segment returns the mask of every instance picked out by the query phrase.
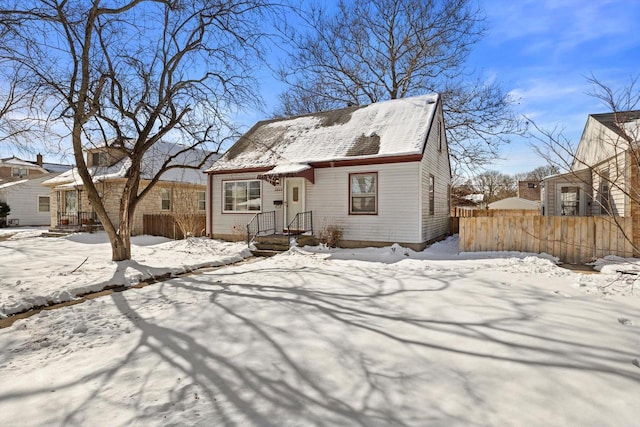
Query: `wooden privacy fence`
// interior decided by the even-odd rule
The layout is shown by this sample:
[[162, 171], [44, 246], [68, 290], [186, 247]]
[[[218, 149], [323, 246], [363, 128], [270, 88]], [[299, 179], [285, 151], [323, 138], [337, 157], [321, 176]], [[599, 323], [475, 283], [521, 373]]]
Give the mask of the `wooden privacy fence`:
[[557, 257], [564, 263], [584, 263], [608, 255], [617, 255], [623, 257], [632, 257], [634, 252], [630, 241], [632, 234], [632, 218], [589, 217], [543, 216], [459, 218], [459, 251], [464, 252], [493, 251], [517, 251], [549, 254]]
[[507, 217], [516, 216], [540, 216], [540, 210], [522, 209], [472, 209], [456, 207], [457, 208], [452, 208], [451, 215], [453, 217], [492, 217], [509, 216]]
[[[166, 237], [177, 240], [185, 237], [172, 215], [166, 214], [143, 214], [143, 234]], [[191, 232], [194, 237], [204, 236], [206, 224], [206, 215], [197, 214], [193, 219], [193, 229]]]

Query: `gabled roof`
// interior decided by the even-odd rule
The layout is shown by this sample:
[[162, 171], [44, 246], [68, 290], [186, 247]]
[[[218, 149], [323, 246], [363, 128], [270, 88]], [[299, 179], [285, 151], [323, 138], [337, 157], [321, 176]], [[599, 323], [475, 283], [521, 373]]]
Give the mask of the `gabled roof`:
[[298, 164], [357, 159], [367, 159], [422, 154], [428, 133], [431, 126], [439, 99], [437, 93], [376, 103], [364, 106], [347, 107], [342, 109], [293, 117], [268, 120], [258, 122], [231, 147], [207, 172], [212, 172], [229, 170], [267, 168], [292, 163]]
[[532, 201], [527, 199], [516, 197], [511, 197], [503, 199], [488, 204], [489, 209], [516, 209], [535, 210], [540, 209], [541, 203], [540, 201]]
[[627, 133], [620, 128], [626, 123], [640, 119], [640, 110], [631, 110], [627, 111], [594, 114], [589, 115], [608, 128], [622, 137], [627, 138]]
[[38, 170], [44, 173], [49, 172], [44, 168], [32, 162], [28, 161], [12, 156], [13, 157], [4, 158], [0, 159], [0, 166], [10, 167], [14, 167], [27, 168], [33, 170]]
[[12, 156], [13, 157], [4, 158], [0, 159], [0, 165], [6, 166], [17, 167], [21, 167], [28, 168], [34, 170], [39, 170], [44, 173], [59, 173], [67, 171], [73, 167], [69, 165], [50, 163], [43, 163], [41, 167], [36, 161], [29, 161], [25, 160]]
[[[166, 159], [184, 149], [182, 145], [161, 141], [154, 144], [144, 156], [142, 162], [141, 179], [152, 179], [159, 171]], [[93, 166], [88, 169], [95, 183], [125, 178], [132, 161], [126, 157], [110, 166]], [[162, 174], [160, 181], [180, 182], [205, 185], [206, 181], [201, 169], [176, 168], [169, 170]], [[196, 166], [209, 154], [205, 150], [193, 149], [177, 156], [170, 164]], [[82, 180], [76, 167], [70, 170], [44, 182], [43, 185], [82, 185]], [[209, 164], [220, 156], [216, 154], [210, 158]]]
[[629, 143], [635, 142], [640, 139], [640, 110], [631, 110], [614, 112], [594, 114], [589, 115], [571, 165], [571, 172], [594, 166], [599, 163], [620, 154], [629, 148]]

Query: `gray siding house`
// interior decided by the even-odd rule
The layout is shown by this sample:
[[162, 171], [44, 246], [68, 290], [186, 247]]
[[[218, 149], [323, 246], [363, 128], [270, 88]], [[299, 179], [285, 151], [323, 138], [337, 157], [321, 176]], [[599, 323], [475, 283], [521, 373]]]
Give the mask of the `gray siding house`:
[[431, 242], [441, 239], [449, 233], [449, 203], [451, 183], [451, 172], [443, 118], [441, 98], [437, 95], [425, 95], [300, 116], [262, 121], [256, 124], [208, 169], [207, 196], [207, 232], [210, 237], [231, 240], [247, 239], [247, 224], [260, 224], [260, 232], [278, 234], [289, 232], [315, 234], [331, 225], [343, 229], [341, 247], [381, 246], [396, 243], [419, 250]]

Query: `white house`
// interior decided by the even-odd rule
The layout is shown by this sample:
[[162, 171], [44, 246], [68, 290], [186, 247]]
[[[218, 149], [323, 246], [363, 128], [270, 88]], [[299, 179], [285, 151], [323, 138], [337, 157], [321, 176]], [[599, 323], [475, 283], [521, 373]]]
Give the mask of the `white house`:
[[29, 161], [14, 157], [0, 159], [0, 201], [8, 204], [11, 210], [7, 220], [9, 225], [48, 225], [50, 214], [50, 192], [48, 188], [42, 185], [43, 182], [54, 177], [59, 173], [69, 170], [72, 166], [50, 163], [44, 163], [42, 156], [38, 155], [36, 161]]
[[378, 246], [396, 243], [418, 249], [449, 234], [449, 207], [451, 174], [441, 101], [439, 95], [425, 95], [288, 118], [260, 121], [237, 141], [208, 171], [208, 189], [207, 232], [210, 237], [239, 241], [256, 233], [265, 234], [290, 232], [315, 234], [332, 225], [343, 229], [341, 246]]
[[640, 139], [640, 111], [625, 111], [620, 112], [589, 115], [585, 128], [575, 154], [569, 172], [544, 178], [542, 195], [543, 215], [590, 216], [594, 215], [639, 216], [640, 184], [638, 165], [640, 157], [637, 144]]
[[13, 225], [27, 225], [31, 226], [42, 225], [48, 225], [50, 216], [50, 200], [49, 189], [43, 186], [42, 182], [50, 178], [52, 175], [43, 175], [43, 176], [4, 183], [0, 183], [0, 202], [4, 202], [8, 204], [11, 210], [9, 215], [6, 219], [8, 224]]

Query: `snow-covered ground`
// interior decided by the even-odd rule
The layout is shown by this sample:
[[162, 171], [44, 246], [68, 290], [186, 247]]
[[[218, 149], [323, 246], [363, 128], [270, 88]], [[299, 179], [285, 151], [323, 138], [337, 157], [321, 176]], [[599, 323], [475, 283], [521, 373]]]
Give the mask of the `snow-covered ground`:
[[[637, 396], [640, 389], [640, 301], [625, 275], [614, 272], [586, 276], [560, 268], [548, 259], [519, 253], [457, 254], [455, 238], [418, 253], [397, 246], [362, 250], [293, 249], [276, 257], [181, 277], [55, 310], [45, 311], [0, 331], [0, 426], [58, 425], [349, 426], [637, 426], [640, 414]], [[137, 261], [147, 266], [166, 255], [157, 252]]]
[[[204, 266], [216, 266], [238, 261], [251, 255], [245, 245], [238, 243], [225, 243], [203, 238], [197, 238], [175, 241], [161, 237], [141, 236], [132, 238], [132, 260], [124, 262], [111, 262], [111, 248], [105, 233], [80, 233], [60, 238], [40, 238], [44, 228], [6, 228], [0, 230], [0, 318], [33, 307], [72, 300], [78, 295], [100, 290], [108, 286], [132, 285], [154, 276], [180, 273]], [[11, 236], [6, 240], [1, 240], [3, 236]]]

